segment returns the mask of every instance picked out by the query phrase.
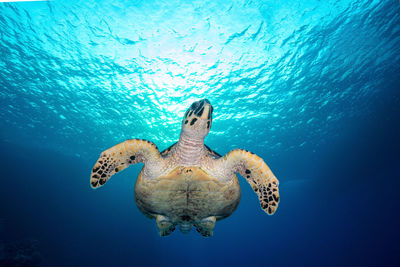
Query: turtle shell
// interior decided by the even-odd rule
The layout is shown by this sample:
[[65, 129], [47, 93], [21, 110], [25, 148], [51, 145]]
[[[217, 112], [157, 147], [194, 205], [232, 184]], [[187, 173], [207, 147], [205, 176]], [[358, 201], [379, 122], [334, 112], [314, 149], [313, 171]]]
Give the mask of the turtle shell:
[[135, 200], [138, 207], [144, 214], [152, 218], [157, 214], [167, 216], [173, 223], [195, 223], [206, 217], [212, 216], [216, 216], [217, 220], [224, 218], [232, 214], [239, 204], [241, 191], [236, 174], [233, 180], [222, 182], [215, 178], [209, 175], [206, 171], [199, 167], [185, 167], [179, 166], [168, 173], [153, 180], [143, 180], [143, 168], [140, 173], [137, 180], [135, 188]]

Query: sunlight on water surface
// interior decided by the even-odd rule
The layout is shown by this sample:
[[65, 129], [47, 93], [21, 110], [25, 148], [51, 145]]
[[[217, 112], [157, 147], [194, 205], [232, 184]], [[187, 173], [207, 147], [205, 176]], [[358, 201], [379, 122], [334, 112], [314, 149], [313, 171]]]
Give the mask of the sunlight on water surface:
[[[155, 141], [162, 149], [178, 138], [181, 118], [186, 108], [193, 100], [209, 98], [215, 108], [214, 125], [208, 140], [217, 150], [225, 151], [234, 147], [253, 147], [257, 143], [257, 150], [273, 155], [306, 146], [315, 150], [327, 137], [337, 134], [337, 125], [342, 119], [366, 116], [377, 101], [377, 93], [384, 88], [384, 76], [393, 70], [393, 62], [399, 62], [399, 6], [389, 1], [291, 1], [189, 1], [76, 1], [68, 2], [53, 1], [29, 3], [0, 3], [1, 46], [0, 73], [1, 86], [0, 99], [1, 138], [12, 143], [24, 139], [32, 145], [52, 147], [64, 152], [87, 156], [102, 150], [110, 145], [128, 138], [145, 138]], [[229, 142], [226, 147], [221, 146], [228, 136]]]

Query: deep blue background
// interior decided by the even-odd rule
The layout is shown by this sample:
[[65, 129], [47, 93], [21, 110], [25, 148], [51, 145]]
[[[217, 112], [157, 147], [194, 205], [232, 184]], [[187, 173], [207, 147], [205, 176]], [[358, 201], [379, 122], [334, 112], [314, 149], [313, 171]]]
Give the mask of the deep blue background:
[[[52, 2], [0, 4], [0, 263], [15, 265], [22, 262], [44, 266], [160, 266], [215, 266], [222, 265], [245, 266], [371, 266], [382, 265], [395, 266], [400, 264], [399, 174], [400, 160], [400, 4], [396, 1], [313, 1], [288, 3], [284, 1], [185, 2], [75, 1], [68, 3]], [[218, 222], [213, 237], [204, 239], [194, 229], [186, 236], [177, 230], [169, 237], [159, 238], [154, 222], [142, 215], [134, 204], [133, 189], [140, 165], [134, 166], [115, 176], [100, 190], [92, 190], [89, 185], [90, 171], [100, 152], [128, 138], [144, 138], [154, 141], [162, 150], [178, 139], [181, 118], [190, 103], [205, 97], [211, 101], [215, 110], [212, 131], [205, 141], [221, 155], [236, 147], [250, 150], [263, 157], [280, 181], [281, 203], [275, 215], [269, 217], [260, 209], [257, 197], [245, 181], [241, 178], [242, 199], [237, 211], [226, 219]]]

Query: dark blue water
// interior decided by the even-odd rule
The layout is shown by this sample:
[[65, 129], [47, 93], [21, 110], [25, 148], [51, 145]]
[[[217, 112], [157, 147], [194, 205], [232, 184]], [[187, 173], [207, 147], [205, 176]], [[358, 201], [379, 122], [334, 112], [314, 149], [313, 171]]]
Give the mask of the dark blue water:
[[[0, 3], [0, 265], [19, 266], [173, 266], [373, 266], [380, 265], [395, 266], [400, 264], [399, 168], [400, 158], [400, 3], [396, 1], [89, 1], [57, 1], [46, 2]], [[214, 121], [205, 143], [222, 155], [235, 148], [248, 149], [262, 157], [280, 181], [281, 204], [274, 216], [268, 216], [260, 209], [257, 196], [241, 177], [242, 199], [236, 213], [217, 223], [213, 238], [204, 238], [193, 230], [186, 236], [177, 230], [168, 237], [159, 237], [154, 223], [139, 212], [134, 202], [133, 189], [141, 165], [133, 166], [115, 176], [102, 189], [92, 190], [89, 183], [90, 172], [100, 152], [128, 138], [144, 138], [155, 142], [161, 150], [178, 140], [181, 120], [187, 107], [194, 101], [207, 97], [214, 106]]]

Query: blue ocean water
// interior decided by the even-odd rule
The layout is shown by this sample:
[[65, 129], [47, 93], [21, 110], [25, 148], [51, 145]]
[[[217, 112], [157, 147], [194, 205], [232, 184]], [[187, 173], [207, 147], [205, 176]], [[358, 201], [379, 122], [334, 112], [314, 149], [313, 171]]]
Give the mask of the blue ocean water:
[[[400, 158], [400, 1], [313, 1], [55, 1], [0, 3], [0, 256], [0, 265], [11, 266], [157, 266], [305, 266], [394, 266], [400, 264], [399, 174]], [[142, 215], [134, 204], [133, 189], [141, 165], [133, 166], [115, 176], [102, 189], [92, 190], [89, 183], [90, 172], [101, 151], [130, 138], [143, 138], [153, 141], [162, 150], [178, 140], [183, 113], [192, 102], [207, 97], [214, 106], [213, 125], [205, 143], [222, 155], [235, 148], [247, 149], [262, 157], [280, 181], [281, 204], [274, 216], [268, 216], [260, 209], [257, 196], [241, 177], [242, 199], [237, 211], [226, 219], [218, 222], [213, 237], [204, 238], [193, 230], [187, 236], [177, 231], [167, 237], [159, 237], [154, 222]]]

